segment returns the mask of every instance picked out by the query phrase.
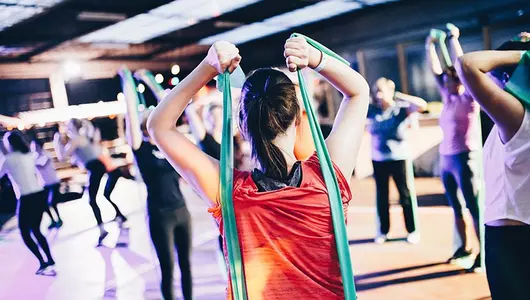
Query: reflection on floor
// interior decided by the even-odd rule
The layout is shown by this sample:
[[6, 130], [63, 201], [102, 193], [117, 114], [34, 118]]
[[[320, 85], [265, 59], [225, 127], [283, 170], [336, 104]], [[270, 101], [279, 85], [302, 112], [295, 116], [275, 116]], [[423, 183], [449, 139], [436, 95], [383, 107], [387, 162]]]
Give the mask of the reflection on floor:
[[[5, 230], [0, 234], [0, 299], [23, 299], [83, 300], [108, 299], [147, 300], [162, 299], [159, 290], [159, 275], [156, 257], [151, 245], [146, 224], [145, 207], [145, 191], [142, 185], [132, 181], [120, 180], [113, 197], [129, 216], [129, 228], [121, 230], [114, 222], [107, 225], [110, 234], [103, 247], [95, 248], [98, 232], [94, 227], [95, 221], [86, 198], [61, 205], [59, 209], [64, 217], [64, 226], [58, 231], [54, 230], [47, 233], [57, 264], [57, 277], [33, 276], [38, 263], [23, 245], [17, 229]], [[353, 184], [353, 190], [360, 188], [362, 192], [356, 194], [348, 218], [348, 229], [357, 286], [361, 299], [488, 299], [489, 294], [484, 274], [466, 274], [459, 268], [441, 263], [451, 254], [451, 210], [446, 207], [420, 207], [422, 238], [420, 245], [410, 245], [399, 239], [404, 232], [400, 210], [396, 207], [392, 213], [392, 236], [397, 240], [383, 245], [376, 245], [372, 243], [375, 226], [373, 199], [366, 190], [372, 183]], [[193, 261], [194, 293], [197, 299], [211, 300], [224, 299], [225, 283], [221, 276], [217, 262], [217, 229], [206, 210], [206, 206], [188, 187], [182, 186], [193, 218], [194, 246]], [[104, 220], [110, 220], [114, 217], [109, 204], [100, 200]], [[440, 190], [435, 181], [420, 181], [416, 184], [427, 185], [423, 189], [430, 193]], [[180, 298], [178, 267], [176, 268], [175, 288]], [[49, 223], [46, 217], [43, 222], [43, 229]]]

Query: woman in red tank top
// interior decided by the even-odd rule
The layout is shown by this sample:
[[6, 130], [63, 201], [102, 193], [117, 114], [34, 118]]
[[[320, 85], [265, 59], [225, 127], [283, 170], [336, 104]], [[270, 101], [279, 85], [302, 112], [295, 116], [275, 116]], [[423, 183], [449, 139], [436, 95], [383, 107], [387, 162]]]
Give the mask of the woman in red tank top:
[[[284, 73], [273, 69], [259, 69], [250, 74], [242, 89], [239, 114], [242, 133], [251, 145], [252, 157], [259, 167], [252, 172], [234, 171], [234, 187], [233, 200], [249, 299], [290, 299], [294, 296], [304, 299], [344, 299], [344, 294], [334, 238], [328, 196], [316, 153], [302, 163], [295, 158], [295, 143], [301, 118], [301, 112], [294, 85]], [[175, 121], [179, 118], [189, 101], [200, 89], [217, 75], [227, 70], [231, 72], [237, 68], [241, 60], [238, 49], [229, 42], [217, 42], [210, 49], [207, 56], [191, 74], [172, 90], [153, 112], [148, 123], [148, 128], [154, 140], [176, 169], [201, 197], [211, 203], [210, 211], [216, 218], [223, 234], [223, 228], [219, 198], [219, 162], [206, 155], [175, 128]], [[295, 37], [286, 41], [284, 54], [289, 71], [309, 67], [320, 73], [344, 95], [333, 129], [326, 142], [338, 178], [345, 214], [351, 197], [348, 181], [342, 174], [352, 174], [363, 134], [369, 98], [369, 88], [364, 78], [352, 69], [342, 63], [312, 47], [303, 38]]]

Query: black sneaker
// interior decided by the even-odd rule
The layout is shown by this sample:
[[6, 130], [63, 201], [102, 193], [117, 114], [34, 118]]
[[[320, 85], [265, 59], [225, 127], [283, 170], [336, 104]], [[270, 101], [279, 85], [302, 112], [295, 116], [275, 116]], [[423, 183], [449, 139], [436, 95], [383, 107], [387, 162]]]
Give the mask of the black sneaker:
[[456, 260], [464, 258], [469, 256], [473, 253], [469, 250], [467, 250], [463, 247], [461, 247], [457, 249], [453, 255], [447, 262], [450, 263]]
[[63, 226], [63, 221], [62, 220], [58, 220], [60, 221], [56, 222], [56, 228], [59, 228]]
[[481, 257], [481, 253], [479, 253], [475, 258], [475, 259], [474, 263], [472, 267], [467, 270], [470, 272], [474, 272], [476, 273], [483, 272], [482, 261]]
[[98, 246], [101, 246], [103, 241], [108, 235], [109, 233], [107, 231], [103, 231], [100, 235], [98, 239]]
[[50, 230], [54, 228], [58, 228], [57, 225], [58, 223], [54, 221], [52, 221], [52, 222], [48, 227], [49, 231]]
[[38, 275], [42, 275], [48, 266], [46, 263], [41, 263], [40, 267], [39, 268], [36, 272], [35, 274]]

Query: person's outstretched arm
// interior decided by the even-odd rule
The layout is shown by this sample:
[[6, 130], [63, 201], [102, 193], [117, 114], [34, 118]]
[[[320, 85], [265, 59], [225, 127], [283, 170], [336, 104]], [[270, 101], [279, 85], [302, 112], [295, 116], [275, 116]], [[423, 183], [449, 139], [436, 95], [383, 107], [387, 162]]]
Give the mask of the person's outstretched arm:
[[448, 22], [447, 27], [450, 33], [449, 38], [450, 50], [453, 63], [456, 64], [456, 60], [464, 54], [462, 47], [459, 41], [460, 31], [456, 26]]
[[[347, 178], [353, 173], [362, 138], [364, 132], [369, 100], [369, 87], [365, 79], [358, 73], [347, 65], [331, 57], [326, 57], [327, 61], [325, 66], [319, 73], [338, 90], [343, 94], [343, 98], [333, 125], [332, 131], [326, 141], [331, 158]], [[322, 53], [308, 44], [304, 38], [298, 37], [294, 37], [286, 41], [284, 54], [289, 71], [294, 71], [308, 66], [313, 69], [317, 67], [324, 58]]]
[[197, 111], [197, 105], [192, 102], [187, 106], [185, 110], [185, 114], [189, 124], [191, 132], [198, 143], [205, 139], [206, 134], [206, 130], [202, 119], [199, 115]]
[[210, 201], [214, 204], [218, 202], [219, 182], [219, 162], [208, 156], [176, 129], [176, 122], [182, 114], [190, 99], [204, 86], [216, 76], [228, 69], [231, 73], [238, 66], [241, 60], [238, 49], [233, 44], [226, 42], [216, 42], [210, 49], [205, 59], [180, 83], [171, 91], [150, 115], [147, 126], [152, 138], [173, 166], [179, 173], [203, 199]]
[[409, 113], [418, 112], [423, 112], [427, 110], [427, 102], [423, 99], [419, 97], [410, 95], [409, 94], [405, 94], [401, 92], [395, 92], [395, 97], [396, 99], [410, 103], [411, 105], [410, 109], [408, 111]]
[[124, 94], [127, 112], [125, 117], [126, 123], [126, 135], [128, 143], [134, 151], [140, 148], [142, 141], [142, 137], [141, 126], [139, 118], [137, 109], [138, 97], [134, 83], [134, 79], [129, 69], [122, 67], [118, 72], [121, 79], [123, 92]]
[[430, 36], [427, 36], [425, 44], [427, 57], [429, 62], [429, 64], [433, 73], [438, 76], [442, 75], [443, 71], [441, 63], [437, 53], [435, 43], [437, 40], [432, 37], [432, 35], [428, 35]]
[[513, 96], [498, 86], [487, 74], [489, 72], [500, 67], [519, 64], [521, 56], [521, 51], [478, 51], [465, 54], [459, 58], [456, 65], [456, 69], [460, 78], [473, 98], [478, 102], [498, 127], [500, 132], [501, 138], [504, 143], [508, 142], [515, 134], [521, 126], [525, 111], [523, 105]]

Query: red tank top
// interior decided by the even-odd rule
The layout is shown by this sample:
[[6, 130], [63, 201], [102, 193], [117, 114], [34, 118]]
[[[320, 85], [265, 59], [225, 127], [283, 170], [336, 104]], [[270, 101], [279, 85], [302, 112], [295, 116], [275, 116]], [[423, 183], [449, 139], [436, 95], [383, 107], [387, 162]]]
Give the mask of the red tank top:
[[[343, 289], [333, 230], [329, 201], [317, 155], [313, 154], [307, 161], [302, 162], [302, 181], [300, 187], [286, 187], [279, 190], [267, 192], [259, 192], [249, 172], [234, 170], [234, 182], [233, 201], [245, 275], [248, 299], [255, 300], [305, 299], [344, 299]], [[345, 215], [352, 196], [348, 182], [338, 168], [334, 166], [338, 181]], [[223, 225], [220, 206], [217, 205], [209, 209], [220, 225], [221, 234], [223, 234]], [[228, 289], [228, 299], [232, 299], [230, 283]]]

